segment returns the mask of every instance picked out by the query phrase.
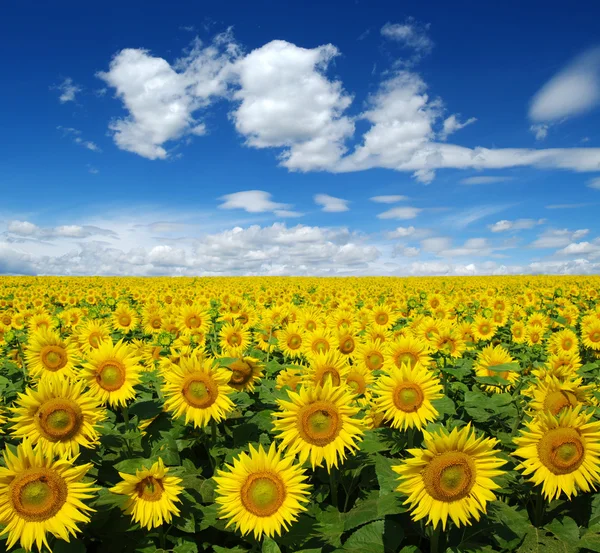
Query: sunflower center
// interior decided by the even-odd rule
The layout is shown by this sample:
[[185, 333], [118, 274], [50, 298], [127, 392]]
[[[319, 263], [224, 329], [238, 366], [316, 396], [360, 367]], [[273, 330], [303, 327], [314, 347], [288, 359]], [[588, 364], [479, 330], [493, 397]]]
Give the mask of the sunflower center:
[[154, 329], [159, 329], [161, 326], [161, 319], [158, 317], [156, 317], [152, 319], [151, 323], [151, 327]]
[[100, 366], [96, 376], [96, 380], [99, 386], [105, 390], [111, 392], [120, 389], [126, 381], [126, 371], [124, 366], [118, 361], [113, 359], [105, 362]]
[[27, 469], [13, 479], [9, 487], [10, 500], [15, 511], [24, 519], [29, 522], [39, 522], [49, 519], [58, 513], [67, 500], [68, 490], [66, 482], [56, 471], [44, 468]]
[[402, 368], [402, 364], [409, 363], [412, 369], [414, 367], [418, 361], [418, 356], [411, 352], [402, 352], [397, 355], [396, 360], [396, 364], [398, 368]]
[[218, 387], [208, 375], [200, 374], [191, 374], [184, 382], [182, 389], [182, 393], [185, 400], [190, 406], [202, 409], [208, 408], [216, 401], [218, 394]]
[[316, 372], [314, 381], [323, 386], [329, 381], [333, 386], [339, 386], [341, 381], [339, 373], [335, 368], [331, 367], [324, 367]]
[[78, 433], [83, 421], [83, 417], [81, 409], [77, 403], [69, 399], [55, 398], [47, 401], [40, 407], [36, 414], [38, 426], [42, 434], [48, 439], [52, 441], [58, 441], [71, 439]]
[[538, 452], [540, 460], [552, 473], [557, 475], [568, 474], [578, 469], [585, 459], [585, 446], [580, 434], [575, 428], [556, 428], [547, 432], [542, 438], [538, 444]]
[[230, 346], [239, 346], [241, 342], [241, 339], [238, 333], [232, 333], [227, 340]]
[[593, 342], [599, 342], [600, 340], [600, 331], [593, 331], [590, 336], [590, 340]]
[[490, 331], [490, 326], [487, 324], [483, 324], [480, 326], [480, 330], [481, 334], [488, 334]]
[[292, 334], [287, 340], [287, 344], [290, 349], [294, 350], [298, 349], [301, 345], [302, 344], [302, 340], [300, 336], [296, 334]]
[[95, 333], [90, 334], [88, 341], [90, 345], [94, 348], [98, 348], [100, 343], [100, 339], [99, 334], [95, 332]]
[[246, 383], [251, 379], [252, 375], [252, 369], [249, 364], [241, 360], [237, 360], [228, 367], [232, 370], [232, 374], [230, 380], [230, 384], [238, 385], [242, 385]]
[[416, 412], [422, 405], [424, 398], [422, 390], [417, 384], [409, 382], [404, 382], [397, 385], [394, 395], [394, 403], [396, 407], [402, 411], [409, 413]]
[[568, 350], [572, 348], [573, 343], [571, 339], [568, 338], [563, 341], [563, 349]]
[[136, 490], [139, 498], [151, 502], [159, 501], [161, 499], [164, 490], [162, 480], [151, 476], [147, 476], [136, 485]]
[[346, 378], [346, 383], [352, 390], [357, 396], [364, 393], [366, 389], [366, 382], [362, 375], [358, 374], [351, 374]]
[[426, 467], [422, 474], [424, 485], [429, 495], [437, 500], [445, 502], [450, 502], [459, 500], [467, 496], [470, 492], [476, 480], [476, 469], [473, 461], [469, 456], [464, 453], [456, 451], [449, 451], [441, 454], [433, 458]]
[[335, 405], [330, 402], [324, 401], [318, 401], [305, 407], [301, 412], [298, 420], [299, 424], [299, 432], [304, 440], [310, 444], [323, 447], [334, 441], [340, 432], [342, 425], [341, 418]]
[[41, 352], [41, 359], [44, 366], [48, 371], [54, 372], [63, 368], [67, 363], [68, 359], [66, 351], [61, 346], [50, 345], [43, 348]]
[[550, 392], [543, 401], [544, 409], [549, 410], [555, 416], [566, 408], [574, 407], [579, 403], [575, 394], [569, 391], [560, 390], [558, 391]]
[[119, 323], [123, 326], [129, 326], [131, 323], [131, 316], [128, 314], [121, 314], [119, 317]]
[[319, 353], [323, 353], [328, 351], [329, 349], [329, 344], [327, 340], [320, 338], [313, 342], [312, 348], [314, 352]]
[[199, 327], [201, 323], [201, 319], [195, 315], [192, 315], [186, 319], [186, 324], [188, 328], [197, 328]]
[[286, 497], [286, 490], [284, 484], [278, 476], [266, 471], [262, 471], [250, 474], [241, 489], [241, 501], [246, 510], [258, 517], [267, 517], [275, 514], [283, 504]]
[[346, 337], [340, 341], [340, 345], [339, 347], [340, 351], [344, 354], [349, 354], [353, 352], [355, 348], [355, 343], [353, 338], [349, 336]]
[[378, 324], [383, 326], [384, 325], [388, 323], [389, 318], [387, 314], [388, 313], [381, 312], [376, 315], [375, 319], [377, 323]]
[[378, 352], [370, 352], [366, 359], [366, 364], [368, 368], [372, 371], [380, 369], [383, 364], [384, 359], [382, 354]]

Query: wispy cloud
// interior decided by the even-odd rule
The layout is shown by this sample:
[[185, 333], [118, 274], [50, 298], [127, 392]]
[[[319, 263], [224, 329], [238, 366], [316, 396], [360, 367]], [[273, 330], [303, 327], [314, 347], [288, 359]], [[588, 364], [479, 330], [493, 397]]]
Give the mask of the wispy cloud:
[[77, 94], [82, 91], [82, 88], [75, 84], [72, 78], [65, 78], [60, 84], [52, 86], [51, 89], [58, 90], [60, 94], [59, 99], [60, 103], [65, 103], [75, 101]]

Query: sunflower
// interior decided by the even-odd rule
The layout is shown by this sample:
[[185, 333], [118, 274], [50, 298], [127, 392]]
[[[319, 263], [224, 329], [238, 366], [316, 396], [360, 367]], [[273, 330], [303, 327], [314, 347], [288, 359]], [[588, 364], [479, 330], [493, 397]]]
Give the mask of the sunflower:
[[346, 386], [357, 396], [365, 396], [368, 400], [370, 397], [370, 388], [375, 380], [372, 371], [366, 367], [361, 365], [352, 365], [346, 374], [345, 381]]
[[465, 343], [458, 333], [450, 324], [447, 323], [441, 326], [440, 325], [439, 333], [434, 335], [431, 341], [432, 348], [436, 351], [453, 358], [460, 358], [466, 349], [466, 345]]
[[133, 330], [138, 326], [139, 319], [134, 309], [128, 303], [120, 303], [112, 314], [111, 320], [113, 329], [118, 330], [125, 333]]
[[5, 467], [0, 467], [0, 524], [5, 526], [0, 535], [8, 534], [6, 549], [12, 548], [18, 541], [26, 551], [30, 551], [35, 543], [40, 552], [44, 546], [49, 549], [47, 532], [67, 542], [79, 530], [76, 523], [87, 523], [90, 519], [88, 513], [94, 511], [81, 501], [90, 499], [97, 490], [92, 483], [82, 482], [83, 478], [92, 467], [90, 463], [77, 466], [73, 466], [73, 461], [62, 458], [54, 460], [53, 456], [43, 452], [39, 447], [33, 449], [30, 442], [26, 439], [17, 447], [15, 456], [7, 447], [4, 451]]
[[497, 327], [495, 323], [482, 315], [479, 315], [475, 317], [473, 324], [473, 336], [479, 341], [487, 341], [492, 339], [496, 331]]
[[313, 307], [309, 307], [300, 311], [298, 318], [298, 324], [305, 332], [310, 333], [324, 329], [324, 320], [322, 311], [320, 309]]
[[600, 320], [594, 319], [596, 320], [592, 320], [586, 324], [582, 325], [581, 333], [581, 337], [583, 344], [587, 347], [592, 349], [596, 351], [600, 350]]
[[246, 356], [238, 358], [234, 361], [228, 364], [227, 367], [231, 372], [229, 383], [228, 381], [229, 386], [239, 391], [253, 392], [255, 388], [255, 384], [259, 382], [263, 376], [263, 364], [257, 358]]
[[111, 406], [125, 406], [129, 400], [134, 398], [136, 393], [133, 387], [140, 382], [141, 367], [139, 364], [140, 358], [135, 355], [133, 348], [121, 340], [114, 345], [112, 339], [103, 343], [90, 353], [87, 360], [83, 365], [83, 377], [87, 382], [91, 392], [104, 404], [108, 403]]
[[407, 459], [400, 465], [391, 468], [400, 475], [397, 491], [408, 496], [404, 503], [410, 505], [413, 520], [417, 521], [427, 517], [427, 523], [437, 527], [440, 522], [444, 531], [449, 517], [458, 526], [471, 524], [471, 519], [479, 520], [482, 513], [486, 513], [487, 502], [495, 500], [495, 496], [492, 490], [499, 488], [492, 478], [503, 474], [499, 468], [507, 462], [498, 457], [498, 452], [494, 447], [498, 442], [495, 438], [477, 437], [469, 424], [460, 430], [456, 428], [450, 433], [442, 427], [437, 433], [423, 432], [425, 449], [411, 449], [407, 451], [413, 456]]
[[333, 335], [330, 331], [324, 328], [321, 328], [314, 331], [306, 333], [303, 338], [303, 351], [306, 356], [310, 358], [310, 357], [320, 353], [325, 353], [331, 350], [334, 343]]
[[337, 467], [340, 459], [344, 460], [346, 456], [346, 449], [353, 451], [358, 449], [357, 441], [362, 439], [363, 430], [361, 420], [354, 418], [360, 409], [352, 406], [353, 394], [345, 387], [333, 387], [329, 381], [324, 386], [308, 387], [302, 386], [298, 393], [287, 391], [290, 401], [278, 400], [280, 411], [274, 413], [275, 418], [274, 427], [282, 442], [282, 447], [287, 449], [291, 456], [298, 454], [300, 464], [309, 459], [313, 469], [325, 462], [329, 471], [332, 466]]
[[426, 341], [409, 336], [402, 337], [395, 341], [386, 343], [387, 347], [386, 355], [391, 365], [401, 368], [404, 363], [409, 363], [412, 368], [418, 363], [426, 367], [431, 364], [431, 358], [429, 354], [431, 350], [429, 345]]
[[379, 370], [383, 368], [385, 363], [385, 349], [383, 343], [378, 340], [369, 340], [358, 344], [355, 355], [354, 360], [356, 364], [364, 367], [371, 371]]
[[583, 413], [579, 405], [571, 409], [564, 410], [557, 416], [547, 412], [541, 412], [533, 419], [527, 425], [514, 440], [519, 448], [512, 454], [524, 459], [517, 468], [536, 485], [542, 485], [542, 493], [548, 501], [558, 498], [563, 492], [569, 499], [578, 494], [578, 490], [588, 492], [600, 482], [600, 421], [590, 422], [593, 413]]
[[227, 323], [223, 325], [220, 331], [220, 345], [224, 354], [230, 357], [236, 357], [241, 356], [243, 352], [250, 344], [250, 332], [239, 323], [233, 324]]
[[412, 367], [406, 362], [400, 369], [394, 367], [387, 373], [382, 374], [375, 384], [373, 391], [377, 396], [376, 405], [378, 410], [384, 414], [384, 419], [391, 422], [392, 427], [404, 430], [415, 427], [420, 429], [428, 423], [435, 420], [440, 415], [430, 402], [442, 397], [442, 387], [438, 379], [427, 369], [419, 364]]
[[310, 358], [310, 365], [304, 373], [304, 384], [308, 386], [313, 386], [324, 385], [328, 380], [334, 386], [340, 386], [343, 382], [348, 372], [349, 368], [347, 359], [336, 350], [331, 351], [314, 355]]
[[296, 358], [300, 357], [303, 351], [304, 333], [299, 325], [289, 324], [286, 327], [279, 331], [277, 338], [279, 350], [288, 357], [292, 358]]
[[373, 308], [370, 317], [370, 322], [378, 328], [384, 331], [389, 330], [393, 326], [395, 322], [395, 318], [392, 313], [393, 313], [392, 309], [388, 305], [382, 304], [384, 305], [378, 305]]
[[526, 333], [525, 324], [521, 321], [517, 321], [512, 323], [511, 330], [512, 341], [517, 344], [520, 344], [525, 342], [527, 338]]
[[101, 344], [110, 340], [110, 329], [107, 324], [94, 320], [89, 320], [84, 322], [78, 327], [76, 336], [81, 349], [85, 354], [100, 347]]
[[257, 329], [256, 329], [254, 334], [256, 341], [256, 347], [265, 352], [272, 352], [276, 349], [277, 337], [279, 331], [271, 324], [267, 324], [269, 325], [264, 325]]
[[154, 335], [158, 335], [162, 330], [162, 325], [163, 321], [162, 316], [160, 310], [148, 310], [144, 312], [142, 320], [143, 326], [143, 330], [145, 334]]
[[211, 320], [209, 311], [197, 304], [193, 304], [189, 306], [184, 306], [181, 310], [179, 317], [179, 324], [183, 331], [187, 333], [194, 331], [201, 331], [204, 335], [209, 331]]
[[33, 446], [38, 444], [44, 453], [61, 455], [66, 458], [78, 455], [81, 447], [94, 448], [99, 442], [98, 424], [104, 417], [104, 412], [99, 406], [95, 397], [88, 392], [83, 392], [83, 382], [73, 382], [66, 378], [61, 381], [41, 381], [35, 389], [27, 388], [24, 393], [20, 393], [15, 406], [10, 408], [13, 414], [12, 420], [13, 426], [11, 433], [20, 439], [29, 438]]
[[204, 427], [212, 420], [218, 423], [235, 407], [229, 396], [234, 391], [228, 384], [231, 378], [231, 371], [218, 367], [214, 359], [207, 359], [197, 354], [193, 354], [188, 357], [181, 357], [177, 364], [171, 362], [169, 371], [163, 371], [165, 382], [163, 391], [165, 398], [165, 410], [172, 412], [174, 418], [185, 416], [185, 423], [193, 422], [195, 427]]
[[282, 456], [273, 442], [266, 453], [260, 444], [256, 450], [251, 444], [249, 448], [250, 454], [242, 453], [233, 460], [233, 465], [226, 465], [224, 470], [217, 470], [217, 476], [212, 477], [217, 484], [215, 501], [219, 505], [220, 519], [228, 519], [227, 528], [233, 524], [244, 535], [253, 532], [255, 538], [259, 539], [264, 535], [271, 537], [279, 535], [297, 520], [298, 514], [307, 510], [303, 503], [308, 503], [309, 487], [304, 471], [298, 464], [294, 464], [294, 456]]
[[546, 366], [548, 372], [560, 378], [572, 377], [582, 365], [581, 358], [578, 352], [574, 351], [575, 352], [561, 352], [547, 357]]
[[509, 369], [499, 371], [492, 368], [497, 366], [515, 363], [514, 359], [510, 355], [502, 346], [496, 346], [488, 345], [480, 352], [477, 358], [475, 368], [477, 377], [492, 377], [497, 376], [509, 382], [509, 384], [502, 386], [484, 386], [487, 391], [499, 393], [511, 389], [513, 384], [518, 380], [519, 376], [518, 372]]
[[113, 493], [129, 496], [124, 506], [125, 514], [131, 514], [134, 522], [147, 529], [157, 528], [165, 522], [170, 523], [173, 515], [179, 515], [179, 510], [174, 503], [182, 501], [177, 497], [183, 492], [182, 479], [172, 476], [166, 476], [169, 470], [165, 466], [161, 457], [148, 469], [144, 466], [133, 475], [119, 472], [122, 481], [109, 490]]
[[525, 341], [529, 346], [542, 345], [544, 340], [544, 328], [536, 325], [532, 325], [528, 324], [525, 328]]
[[56, 326], [57, 320], [52, 317], [51, 315], [46, 312], [41, 312], [43, 313], [38, 313], [31, 316], [28, 321], [28, 327], [30, 332], [36, 332], [40, 330], [53, 330]]
[[588, 405], [591, 403], [591, 392], [594, 387], [590, 385], [586, 386], [582, 385], [582, 378], [572, 379], [562, 381], [553, 376], [549, 375], [543, 380], [538, 382], [536, 386], [531, 390], [532, 399], [528, 406], [535, 411], [548, 411], [554, 415], [557, 415], [564, 410], [581, 404]]
[[555, 354], [560, 353], [569, 353], [578, 352], [579, 347], [578, 339], [576, 333], [568, 329], [563, 329], [553, 334], [548, 341], [548, 349], [550, 352]]
[[41, 328], [30, 335], [28, 345], [25, 351], [25, 357], [29, 371], [34, 378], [45, 380], [46, 379], [52, 380], [75, 376], [75, 365], [76, 347], [72, 342], [68, 343], [62, 339], [58, 333], [52, 330]]
[[277, 374], [276, 381], [275, 389], [280, 390], [287, 385], [292, 391], [296, 391], [301, 384], [303, 379], [304, 370], [305, 368], [301, 366], [295, 366], [297, 367], [288, 368], [281, 371]]

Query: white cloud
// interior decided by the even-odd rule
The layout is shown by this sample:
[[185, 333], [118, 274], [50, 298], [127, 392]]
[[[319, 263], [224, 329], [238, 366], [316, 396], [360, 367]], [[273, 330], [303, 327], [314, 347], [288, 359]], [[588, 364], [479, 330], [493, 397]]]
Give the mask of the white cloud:
[[445, 224], [460, 228], [465, 228], [473, 223], [505, 210], [512, 206], [499, 203], [494, 205], [484, 205], [467, 208], [456, 212], [444, 218], [444, 222]]
[[596, 177], [588, 181], [587, 186], [590, 188], [600, 190], [600, 177]]
[[115, 89], [116, 95], [122, 102], [128, 113], [126, 117], [113, 120], [109, 126], [116, 144], [121, 149], [132, 152], [150, 159], [165, 159], [169, 155], [163, 144], [186, 135], [201, 135], [206, 133], [205, 124], [193, 116], [195, 112], [227, 94], [227, 85], [232, 64], [239, 56], [240, 52], [229, 32], [217, 35], [212, 43], [204, 47], [197, 38], [187, 56], [181, 59], [173, 66], [162, 58], [152, 56], [147, 50], [130, 48], [120, 51], [110, 62], [109, 71], [96, 74], [109, 86]]
[[94, 236], [107, 236], [116, 237], [116, 235], [112, 230], [98, 227], [93, 225], [86, 225], [82, 226], [76, 225], [66, 225], [54, 227], [40, 227], [28, 221], [12, 220], [8, 222], [4, 236], [14, 239], [19, 237], [24, 238], [30, 238], [38, 240], [46, 240], [64, 237], [77, 238], [84, 238]]
[[375, 196], [370, 198], [370, 200], [377, 203], [381, 203], [390, 204], [400, 202], [408, 199], [408, 197], [401, 195], [382, 195], [380, 196]]
[[534, 121], [541, 122], [556, 121], [566, 117], [579, 115], [588, 111], [600, 103], [600, 48], [594, 48], [577, 57], [543, 86], [533, 98], [530, 106], [529, 117]]
[[439, 135], [441, 140], [446, 140], [448, 136], [461, 129], [477, 121], [476, 117], [472, 117], [461, 123], [458, 118], [457, 115], [453, 114], [444, 120], [442, 130]]
[[343, 90], [341, 82], [329, 80], [325, 75], [328, 65], [340, 52], [330, 44], [311, 49], [301, 48], [283, 40], [275, 40], [253, 51], [235, 64], [235, 70], [240, 88], [232, 96], [240, 104], [232, 114], [236, 128], [246, 139], [249, 146], [260, 148], [275, 147], [284, 149], [280, 156], [281, 164], [291, 170], [305, 171], [331, 168], [346, 151], [344, 141], [354, 133], [354, 125], [350, 118], [342, 115], [353, 99]]
[[394, 231], [387, 233], [387, 237], [391, 239], [398, 238], [404, 238], [409, 237], [415, 234], [416, 230], [414, 226], [408, 227], [397, 227]]
[[404, 23], [398, 24], [386, 23], [381, 29], [381, 35], [386, 38], [399, 44], [404, 47], [414, 51], [414, 61], [417, 61], [421, 56], [429, 53], [432, 49], [434, 44], [428, 34], [429, 25], [423, 25], [419, 23], [413, 18], [409, 17]]
[[571, 204], [554, 204], [545, 206], [546, 209], [576, 209], [588, 206], [589, 205], [591, 205], [587, 203], [575, 203]]
[[223, 203], [217, 207], [221, 209], [242, 209], [249, 213], [259, 213], [272, 212], [281, 217], [295, 217], [303, 215], [290, 210], [292, 206], [289, 204], [275, 202], [271, 200], [271, 194], [265, 191], [255, 190], [249, 190], [225, 195], [219, 198]]
[[318, 194], [314, 196], [314, 200], [316, 204], [322, 206], [322, 211], [327, 212], [343, 212], [349, 210], [348, 204], [349, 200], [333, 197], [326, 194]]
[[421, 247], [424, 251], [434, 253], [438, 253], [442, 251], [450, 248], [452, 242], [451, 238], [447, 237], [432, 237], [421, 240]]
[[540, 141], [546, 139], [548, 134], [549, 125], [545, 124], [534, 124], [530, 126], [530, 130], [534, 135], [536, 139]]
[[75, 101], [77, 94], [82, 91], [82, 88], [75, 84], [72, 78], [65, 78], [62, 83], [51, 88], [57, 89], [60, 93], [59, 98], [60, 103], [64, 103], [68, 102]]
[[513, 177], [505, 176], [474, 176], [461, 179], [460, 183], [467, 185], [492, 184], [513, 180]]
[[536, 240], [529, 245], [533, 248], [560, 248], [568, 246], [572, 242], [584, 237], [589, 233], [589, 229], [581, 229], [573, 231], [566, 229], [548, 229], [538, 236]]
[[55, 128], [62, 132], [64, 137], [71, 137], [74, 143], [75, 143], [90, 150], [99, 153], [103, 151], [95, 143], [91, 141], [85, 140], [81, 137], [81, 131], [75, 128], [69, 127], [65, 127], [60, 125]]
[[406, 257], [417, 257], [420, 253], [420, 249], [416, 247], [408, 247], [400, 245], [393, 249], [393, 257], [399, 256]]
[[393, 208], [377, 215], [378, 218], [383, 219], [397, 219], [406, 220], [416, 218], [423, 209], [407, 206], [409, 207], [399, 207]]
[[572, 243], [562, 249], [557, 251], [556, 254], [561, 255], [579, 255], [596, 253], [600, 252], [600, 245], [585, 241], [584, 242]]
[[545, 223], [545, 219], [525, 219], [509, 220], [501, 220], [489, 226], [490, 230], [494, 232], [514, 231], [530, 229], [534, 227]]

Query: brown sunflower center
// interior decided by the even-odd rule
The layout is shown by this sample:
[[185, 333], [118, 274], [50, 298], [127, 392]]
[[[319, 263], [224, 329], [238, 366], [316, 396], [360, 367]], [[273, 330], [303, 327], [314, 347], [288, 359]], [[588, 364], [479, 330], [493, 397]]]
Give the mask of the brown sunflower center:
[[572, 348], [573, 344], [572, 340], [570, 338], [566, 338], [563, 342], [563, 348], [564, 350], [568, 350]]
[[161, 318], [157, 316], [151, 319], [150, 326], [154, 329], [160, 329], [161, 325]]
[[286, 488], [281, 478], [277, 475], [267, 471], [262, 471], [249, 474], [241, 489], [241, 501], [246, 510], [258, 517], [267, 517], [275, 514], [284, 503], [286, 496]]
[[53, 372], [57, 371], [65, 367], [68, 361], [67, 351], [63, 347], [54, 345], [44, 346], [41, 352], [41, 360], [46, 370]]
[[389, 316], [384, 312], [380, 312], [376, 315], [375, 319], [376, 323], [382, 326], [388, 323], [389, 320]]
[[230, 380], [230, 385], [243, 385], [250, 381], [253, 373], [252, 368], [248, 363], [240, 359], [232, 363], [229, 367], [231, 369], [232, 373]]
[[161, 479], [158, 479], [153, 476], [147, 476], [136, 485], [136, 490], [139, 498], [151, 502], [159, 501], [163, 495], [164, 487]]
[[363, 394], [366, 390], [366, 383], [365, 379], [361, 374], [357, 373], [351, 373], [347, 376], [346, 383], [352, 390], [355, 394], [359, 395]]
[[318, 401], [303, 408], [298, 419], [298, 426], [299, 432], [303, 439], [310, 444], [322, 447], [334, 441], [340, 432], [342, 427], [342, 421], [337, 408], [333, 403], [326, 401]]
[[292, 334], [288, 337], [287, 344], [289, 348], [290, 349], [295, 350], [299, 348], [302, 344], [302, 337], [297, 334]]
[[105, 390], [110, 392], [118, 390], [122, 387], [126, 380], [126, 370], [124, 365], [120, 361], [113, 359], [102, 363], [99, 368], [96, 375], [96, 380], [99, 386]]
[[184, 381], [182, 388], [182, 394], [185, 400], [190, 406], [202, 409], [210, 407], [216, 400], [218, 396], [218, 385], [207, 375], [198, 373], [189, 375]]
[[339, 372], [335, 367], [327, 366], [323, 366], [315, 371], [314, 382], [323, 386], [329, 381], [333, 386], [339, 386], [341, 382], [341, 378]]
[[549, 411], [554, 415], [558, 414], [566, 408], [574, 407], [579, 403], [576, 396], [573, 392], [565, 390], [559, 390], [547, 394], [544, 400], [544, 409]]
[[489, 324], [485, 323], [484, 323], [480, 326], [479, 330], [481, 334], [485, 335], [489, 333], [490, 333], [491, 328]]
[[227, 339], [228, 344], [233, 347], [236, 347], [240, 345], [242, 340], [240, 334], [236, 332], [233, 332]]
[[394, 396], [393, 398], [395, 406], [400, 410], [409, 413], [416, 412], [422, 405], [424, 398], [422, 390], [416, 383], [408, 382], [404, 382], [397, 385], [394, 391]]
[[58, 513], [67, 500], [68, 490], [65, 480], [54, 470], [45, 468], [35, 468], [26, 470], [14, 478], [9, 487], [10, 500], [14, 509], [22, 518], [29, 522], [40, 522], [51, 518]]
[[344, 336], [340, 341], [339, 349], [342, 353], [347, 355], [352, 353], [355, 348], [355, 342], [353, 337], [349, 336]]
[[186, 326], [189, 328], [198, 328], [202, 323], [202, 322], [201, 318], [196, 315], [191, 315], [186, 318]]
[[124, 313], [119, 316], [119, 321], [120, 325], [124, 326], [128, 326], [131, 324], [132, 320], [131, 316], [126, 313]]
[[580, 434], [575, 428], [554, 428], [546, 433], [539, 442], [537, 447], [540, 460], [552, 473], [557, 475], [568, 474], [578, 469], [585, 459], [585, 445]]
[[37, 423], [42, 434], [49, 440], [54, 441], [68, 440], [74, 437], [78, 433], [83, 421], [83, 417], [81, 409], [77, 403], [69, 399], [55, 398], [44, 402], [36, 413]]
[[367, 366], [371, 371], [378, 370], [382, 367], [384, 360], [383, 356], [380, 352], [376, 351], [372, 351], [368, 353], [365, 359], [365, 362]]
[[395, 358], [395, 363], [398, 368], [401, 368], [403, 364], [408, 363], [413, 369], [419, 359], [417, 355], [411, 352], [399, 352]]
[[472, 458], [463, 452], [455, 451], [449, 451], [436, 456], [429, 463], [422, 474], [424, 486], [430, 496], [437, 500], [445, 502], [457, 501], [468, 496], [476, 480], [476, 468]]
[[599, 342], [600, 340], [600, 331], [596, 330], [590, 334], [590, 341], [594, 342]]
[[322, 338], [318, 338], [313, 342], [312, 346], [312, 350], [316, 353], [324, 353], [328, 351], [330, 347], [329, 343], [326, 339]]

